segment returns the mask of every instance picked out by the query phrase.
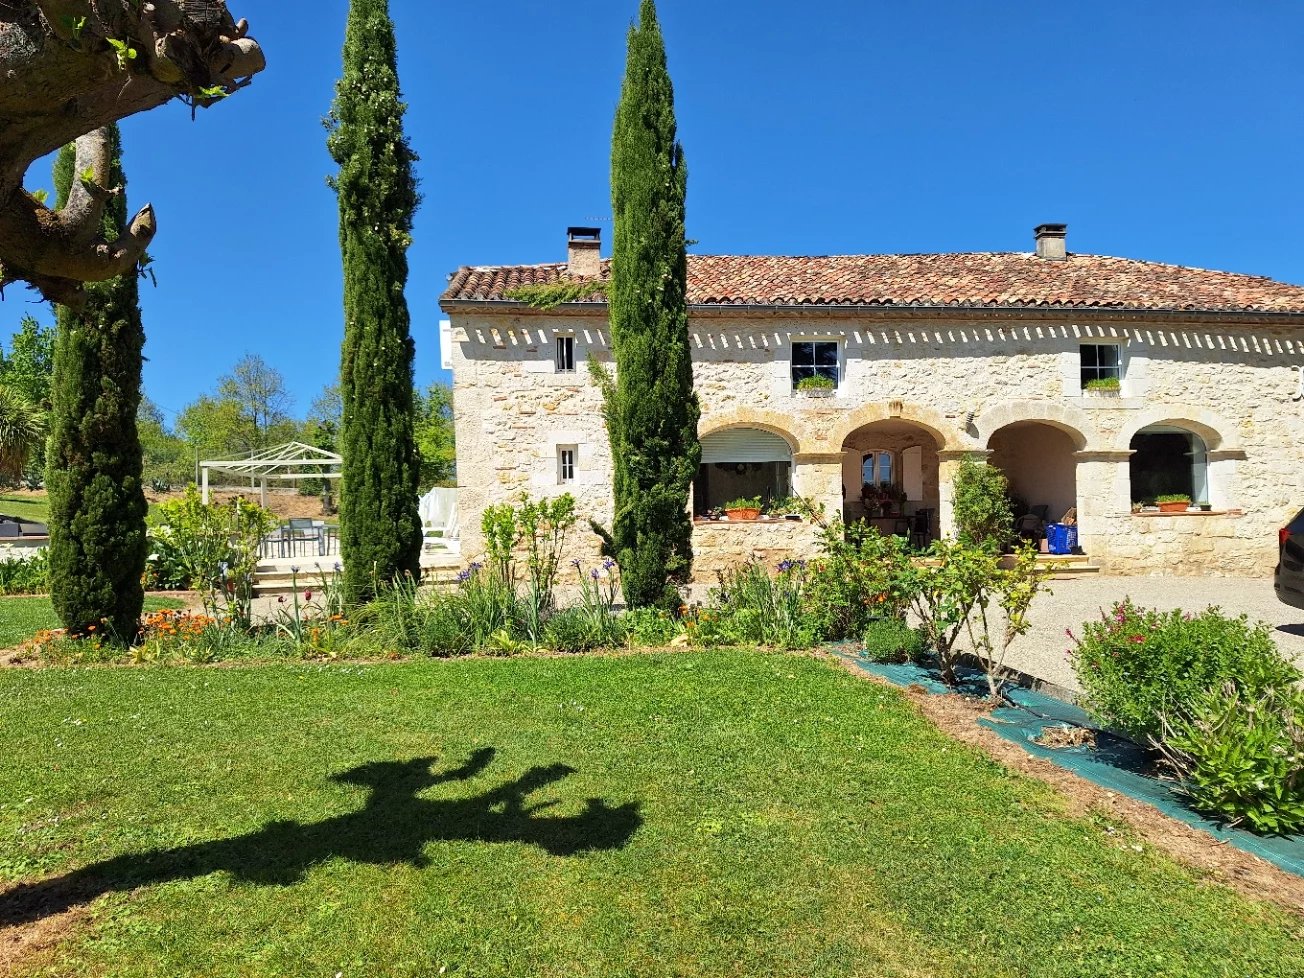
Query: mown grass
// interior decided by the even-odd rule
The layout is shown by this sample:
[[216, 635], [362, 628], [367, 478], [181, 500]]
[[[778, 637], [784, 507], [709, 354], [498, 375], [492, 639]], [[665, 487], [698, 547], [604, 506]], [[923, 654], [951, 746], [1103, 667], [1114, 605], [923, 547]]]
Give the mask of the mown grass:
[[69, 976], [310, 975], [643, 976], [1296, 976], [1304, 972], [1298, 919], [1198, 880], [1118, 827], [1068, 816], [1058, 796], [942, 736], [895, 694], [806, 656], [722, 651], [639, 656], [229, 668], [14, 670], [0, 676], [0, 886], [52, 875], [55, 883], [0, 895], [0, 924], [42, 896], [53, 907], [70, 892], [103, 893], [82, 928], [25, 973]]
[[[0, 649], [9, 648], [18, 644], [43, 629], [59, 628], [59, 621], [48, 596], [0, 596]], [[145, 600], [145, 611], [151, 611], [167, 608], [184, 608], [184, 602], [175, 599], [147, 596]]]
[[36, 495], [9, 493], [0, 492], [0, 515], [8, 516], [43, 523], [48, 522], [49, 508], [48, 496], [41, 494]]

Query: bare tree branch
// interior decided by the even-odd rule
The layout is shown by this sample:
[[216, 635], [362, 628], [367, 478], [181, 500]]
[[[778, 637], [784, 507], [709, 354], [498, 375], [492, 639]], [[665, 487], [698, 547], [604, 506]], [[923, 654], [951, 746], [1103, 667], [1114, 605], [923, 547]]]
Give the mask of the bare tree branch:
[[[238, 90], [265, 66], [263, 54], [244, 21], [235, 22], [222, 0], [6, 0], [0, 3], [0, 285], [22, 280], [36, 287], [48, 298], [75, 302], [80, 283], [108, 279], [133, 268], [155, 231], [154, 213], [148, 205], [137, 214], [128, 233], [116, 242], [105, 241], [99, 230], [104, 206], [121, 188], [107, 186], [108, 162], [103, 140], [81, 138], [107, 125], [180, 97], [201, 108], [212, 105]], [[55, 213], [22, 188], [23, 177], [32, 162], [74, 140], [78, 142], [77, 172], [90, 178], [76, 180], [66, 207]]]

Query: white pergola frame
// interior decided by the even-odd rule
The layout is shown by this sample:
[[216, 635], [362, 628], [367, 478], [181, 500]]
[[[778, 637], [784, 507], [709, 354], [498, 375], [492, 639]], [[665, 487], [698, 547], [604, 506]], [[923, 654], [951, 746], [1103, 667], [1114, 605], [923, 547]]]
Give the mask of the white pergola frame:
[[209, 471], [213, 470], [235, 474], [259, 480], [261, 493], [261, 504], [265, 507], [267, 503], [267, 484], [269, 479], [287, 481], [305, 478], [339, 479], [342, 456], [323, 449], [297, 442], [291, 442], [252, 454], [249, 458], [226, 460], [204, 460], [200, 462], [202, 500], [206, 505], [209, 501]]

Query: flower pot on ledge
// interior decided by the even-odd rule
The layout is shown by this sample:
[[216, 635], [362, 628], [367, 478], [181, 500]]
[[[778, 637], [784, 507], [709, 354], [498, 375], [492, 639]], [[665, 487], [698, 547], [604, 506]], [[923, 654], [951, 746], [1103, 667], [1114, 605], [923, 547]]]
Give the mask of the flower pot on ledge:
[[1189, 501], [1175, 501], [1171, 502], [1163, 502], [1157, 504], [1160, 512], [1165, 513], [1176, 513], [1185, 512], [1189, 509], [1190, 505]]
[[730, 520], [747, 521], [756, 521], [760, 517], [761, 509], [747, 508], [745, 509], [729, 509], [725, 511]]
[[808, 398], [830, 398], [834, 396], [835, 390], [832, 388], [811, 388], [803, 389], [799, 388], [796, 393], [800, 396]]

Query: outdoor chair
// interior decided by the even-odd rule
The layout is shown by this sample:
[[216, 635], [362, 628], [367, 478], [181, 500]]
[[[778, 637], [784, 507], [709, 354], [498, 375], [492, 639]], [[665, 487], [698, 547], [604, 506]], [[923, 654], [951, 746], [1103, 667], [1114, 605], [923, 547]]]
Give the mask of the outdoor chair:
[[[291, 518], [288, 522], [288, 533], [290, 545], [291, 556], [299, 556], [296, 546], [300, 543], [316, 545], [316, 556], [323, 556], [322, 546], [323, 540], [322, 527], [310, 518]], [[309, 555], [305, 549], [305, 555]]]
[[932, 530], [931, 521], [933, 508], [923, 508], [915, 511], [910, 535], [911, 545], [921, 549], [927, 546], [932, 538]]

